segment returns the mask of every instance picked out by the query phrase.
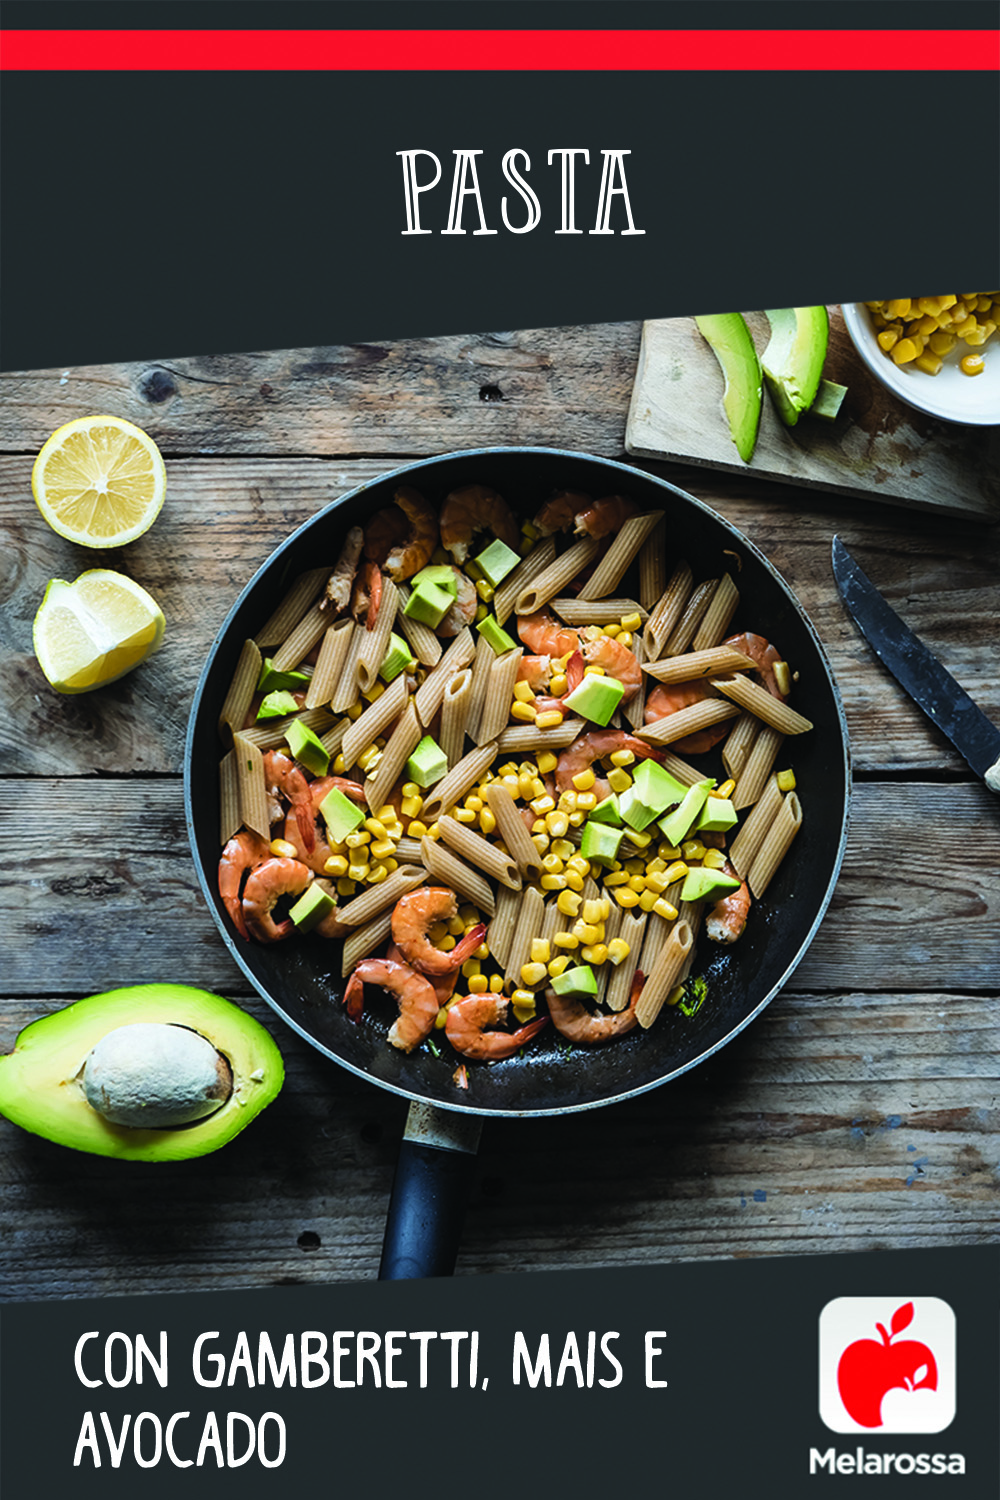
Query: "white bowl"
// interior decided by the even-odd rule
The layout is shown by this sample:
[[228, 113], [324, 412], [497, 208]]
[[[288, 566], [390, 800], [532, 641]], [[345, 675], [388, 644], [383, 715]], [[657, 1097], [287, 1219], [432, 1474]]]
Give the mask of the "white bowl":
[[[942, 368], [935, 377], [912, 367], [895, 365], [878, 344], [868, 310], [864, 303], [842, 304], [846, 328], [857, 352], [874, 375], [889, 389], [912, 407], [945, 421], [980, 426], [1000, 425], [1000, 334], [995, 334], [983, 348], [973, 350], [962, 341], [944, 358]], [[985, 367], [979, 375], [968, 377], [959, 368], [959, 360], [969, 352], [984, 355]]]

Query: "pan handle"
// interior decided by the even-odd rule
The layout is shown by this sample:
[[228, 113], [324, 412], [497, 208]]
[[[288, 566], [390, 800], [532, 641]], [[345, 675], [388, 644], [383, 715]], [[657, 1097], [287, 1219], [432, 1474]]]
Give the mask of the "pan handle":
[[467, 1199], [483, 1122], [476, 1116], [437, 1109], [415, 1101], [410, 1106], [391, 1193], [379, 1277], [383, 1281], [452, 1275], [456, 1261]]

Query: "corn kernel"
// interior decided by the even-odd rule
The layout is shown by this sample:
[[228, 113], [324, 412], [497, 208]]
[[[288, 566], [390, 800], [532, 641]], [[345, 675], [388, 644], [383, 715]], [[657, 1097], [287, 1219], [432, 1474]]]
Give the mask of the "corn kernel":
[[537, 756], [537, 769], [540, 774], [547, 774], [555, 770], [558, 762], [558, 758], [552, 751], [540, 751]]
[[456, 916], [447, 920], [447, 929], [450, 934], [457, 937], [461, 937], [465, 931], [465, 923], [458, 913]]
[[324, 865], [324, 874], [333, 877], [346, 876], [349, 865], [348, 859], [341, 855], [335, 855], [327, 859]]
[[476, 795], [471, 794], [466, 797], [464, 805], [468, 809], [478, 814], [483, 810], [483, 799]]
[[371, 841], [371, 834], [366, 830], [362, 828], [347, 835], [345, 841], [346, 845], [349, 849], [353, 849], [368, 845]]
[[543, 856], [548, 852], [550, 840], [547, 833], [544, 832], [532, 835], [532, 841], [539, 855]]
[[629, 842], [637, 848], [643, 850], [649, 847], [652, 841], [653, 835], [648, 831], [639, 831], [626, 827], [624, 831], [625, 835]]
[[734, 779], [730, 778], [709, 793], [709, 795], [725, 799], [730, 798], [735, 789], [736, 783]]
[[[404, 798], [417, 796], [421, 796], [421, 787], [416, 783], [411, 781], [402, 784], [401, 789], [401, 794]], [[379, 814], [381, 816], [384, 809], [382, 809]]]
[[585, 812], [592, 811], [597, 804], [598, 798], [594, 791], [578, 793], [577, 810]]
[[629, 888], [640, 894], [646, 890], [646, 883], [644, 875], [638, 874], [629, 876], [627, 884]]
[[685, 841], [682, 845], [682, 857], [689, 862], [697, 862], [704, 858], [705, 850], [705, 844], [700, 840]]
[[530, 830], [532, 834], [542, 834], [547, 832], [546, 824], [544, 818], [538, 818], [532, 822]]
[[421, 838], [427, 834], [427, 826], [421, 821], [415, 820], [410, 822], [408, 829], [408, 836], [412, 838]]
[[550, 961], [547, 967], [549, 976], [553, 977], [557, 977], [566, 971], [571, 961], [570, 957], [565, 954], [557, 957]]
[[622, 616], [620, 621], [622, 628], [633, 632], [641, 629], [642, 625], [642, 615], [637, 612], [633, 612], [627, 615]]
[[611, 941], [607, 946], [607, 956], [609, 961], [616, 966], [629, 956], [630, 951], [630, 945], [624, 940], [617, 938]]
[[359, 864], [353, 863], [349, 865], [347, 874], [350, 880], [357, 882], [367, 880], [369, 873], [369, 864], [366, 862]]
[[369, 866], [368, 883], [375, 886], [385, 880], [388, 876], [389, 872], [385, 863], [379, 862], [374, 862]]
[[436, 821], [427, 826], [425, 833], [426, 836], [434, 841], [439, 841], [441, 836], [439, 825]]
[[595, 784], [596, 778], [595, 774], [592, 768], [588, 768], [571, 777], [573, 785], [577, 791], [585, 792], [593, 788]]
[[460, 824], [471, 825], [477, 821], [477, 813], [465, 807], [456, 809], [453, 815]]
[[640, 893], [639, 902], [639, 906], [641, 910], [648, 913], [654, 909], [656, 902], [660, 899], [656, 891], [644, 890]]
[[532, 541], [536, 541], [540, 539], [541, 534], [532, 521], [526, 519], [521, 526], [521, 533], [527, 538]]
[[777, 773], [777, 784], [779, 789], [783, 792], [789, 792], [795, 789], [796, 783], [795, 772], [789, 769]]
[[520, 970], [520, 977], [523, 984], [527, 986], [532, 986], [542, 983], [547, 975], [546, 963], [541, 962], [530, 962], [523, 965]]
[[518, 988], [512, 992], [511, 999], [515, 1007], [523, 1007], [533, 1011], [535, 1004], [535, 996], [531, 991]]
[[531, 942], [530, 953], [531, 963], [538, 963], [547, 964], [551, 956], [549, 939], [535, 938]]
[[481, 994], [486, 993], [489, 987], [489, 981], [485, 975], [480, 973], [470, 977], [467, 983], [467, 987], [470, 994]]
[[514, 697], [523, 703], [532, 703], [535, 695], [533, 689], [527, 681], [522, 680], [515, 683], [513, 691]]
[[659, 844], [657, 851], [657, 856], [665, 861], [671, 862], [679, 860], [680, 856], [680, 849], [664, 841]]
[[561, 698], [566, 695], [568, 688], [568, 679], [564, 673], [557, 673], [551, 677], [549, 685], [549, 694], [553, 697]]
[[372, 843], [370, 851], [372, 856], [377, 859], [382, 860], [389, 858], [395, 853], [395, 844], [390, 840], [386, 839]]
[[295, 845], [281, 838], [276, 838], [270, 842], [270, 851], [276, 857], [281, 858], [298, 859], [298, 851]]
[[640, 898], [638, 893], [626, 886], [615, 889], [614, 893], [614, 897], [619, 906], [626, 909], [630, 909], [638, 904]]
[[557, 727], [563, 723], [563, 714], [556, 710], [549, 710], [538, 714], [535, 720], [536, 726], [540, 729], [545, 729]]
[[555, 809], [555, 801], [549, 794], [537, 796], [529, 803], [532, 810], [540, 816]]
[[590, 875], [591, 869], [589, 861], [576, 851], [567, 861], [567, 868], [576, 871], [583, 876], [586, 877]]
[[703, 866], [710, 869], [718, 870], [723, 869], [726, 863], [726, 859], [724, 854], [721, 850], [715, 849], [707, 849], [703, 861]]
[[552, 852], [564, 860], [573, 857], [576, 853], [576, 846], [566, 838], [553, 835]]
[[570, 826], [567, 814], [561, 810], [556, 810], [545, 813], [545, 827], [553, 839], [563, 840]]
[[652, 891], [658, 894], [662, 893], [668, 887], [668, 882], [664, 873], [660, 872], [652, 872], [647, 867], [647, 872], [644, 878], [644, 888], [648, 891]]
[[451, 933], [447, 933], [442, 938], [437, 946], [444, 952], [451, 952], [457, 945], [457, 940]]
[[658, 897], [651, 910], [668, 921], [675, 921], [678, 915], [678, 909], [664, 897]]
[[558, 897], [556, 903], [558, 911], [564, 915], [575, 917], [579, 914], [582, 903], [581, 897], [572, 891], [562, 891]]
[[608, 946], [603, 943], [597, 943], [581, 950], [581, 955], [587, 963], [598, 966], [604, 964], [608, 958]]
[[496, 828], [496, 819], [494, 814], [490, 808], [484, 807], [479, 816], [479, 822], [482, 832], [486, 835], [493, 833]]
[[605, 668], [599, 665], [591, 664], [584, 667], [584, 675], [604, 676], [606, 673]]
[[613, 792], [620, 794], [632, 787], [632, 778], [627, 771], [620, 767], [616, 767], [608, 773], [608, 782]]
[[626, 885], [630, 878], [624, 869], [607, 873], [604, 878], [604, 886], [611, 888]]
[[603, 924], [594, 924], [578, 919], [572, 930], [582, 943], [589, 946], [600, 942], [603, 937]]
[[373, 770], [380, 760], [382, 753], [376, 744], [372, 743], [362, 751], [358, 758], [358, 765], [366, 772]]
[[622, 628], [620, 623], [615, 622], [607, 624], [603, 628], [603, 634], [607, 637], [614, 638], [619, 635]]
[[342, 775], [347, 771], [345, 759], [342, 753], [338, 753], [330, 766], [331, 774]]
[[537, 711], [533, 704], [523, 702], [515, 699], [511, 705], [510, 714], [512, 718], [520, 722], [535, 723], [537, 716]]
[[489, 983], [489, 989], [491, 993], [500, 994], [503, 990], [504, 981], [501, 975], [495, 974], [490, 976]]
[[553, 874], [562, 874], [564, 867], [564, 860], [550, 851], [543, 859], [542, 864], [546, 873]]
[[[522, 769], [518, 772], [519, 795], [525, 802], [540, 794], [536, 789], [536, 778]], [[544, 793], [544, 786], [541, 791]]]
[[361, 702], [355, 702], [350, 705], [345, 712], [352, 721], [356, 721], [361, 715], [364, 710]]
[[575, 950], [579, 945], [579, 939], [572, 933], [568, 931], [561, 931], [554, 934], [552, 941], [556, 947], [567, 950]]
[[461, 965], [461, 973], [467, 980], [481, 973], [481, 965], [477, 959], [468, 959]]
[[355, 881], [345, 876], [338, 878], [336, 887], [338, 895], [346, 897], [353, 896], [355, 892]]
[[564, 874], [554, 873], [546, 873], [541, 878], [539, 883], [542, 890], [547, 891], [561, 892], [567, 889], [567, 880]]
[[632, 648], [633, 636], [631, 632], [623, 630], [618, 637], [618, 643], [627, 649]]
[[399, 868], [399, 861], [394, 858], [389, 858], [384, 863], [384, 867], [389, 875]]
[[567, 886], [573, 893], [583, 893], [585, 886], [585, 878], [578, 871], [567, 868], [564, 874], [564, 878]]

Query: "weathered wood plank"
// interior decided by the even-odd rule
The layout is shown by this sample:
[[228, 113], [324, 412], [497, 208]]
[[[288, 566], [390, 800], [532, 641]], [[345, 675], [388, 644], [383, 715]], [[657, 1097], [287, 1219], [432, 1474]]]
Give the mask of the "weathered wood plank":
[[[201, 898], [185, 836], [180, 784], [170, 780], [8, 780], [0, 782], [0, 899], [7, 913], [7, 951], [0, 991], [12, 996], [27, 993], [77, 994], [144, 980], [172, 977], [210, 988], [244, 987]], [[1000, 926], [1000, 817], [988, 791], [976, 784], [942, 785], [864, 783], [857, 788], [846, 864], [831, 909], [795, 980], [801, 990], [912, 988], [1000, 989], [1000, 951], [982, 937]]]
[[[716, 1058], [664, 1089], [606, 1110], [537, 1121], [487, 1121], [458, 1269], [460, 1274], [989, 1242], [1000, 1230], [1000, 1034], [985, 998], [952, 993], [860, 995], [785, 995]], [[43, 1298], [371, 1278], [375, 1275], [395, 1153], [406, 1105], [325, 1062], [251, 998], [241, 1002], [276, 1033], [289, 1075], [281, 1098], [224, 1153], [169, 1167], [116, 1163], [63, 1150], [0, 1121], [0, 1283], [7, 1298]], [[31, 996], [7, 1006], [0, 1045], [8, 1048], [17, 1029], [60, 1002]]]
[[37, 450], [56, 427], [78, 416], [109, 411], [135, 422], [152, 436], [165, 454], [423, 454], [493, 444], [539, 443], [615, 455], [623, 450], [626, 417], [639, 347], [640, 324], [624, 323], [445, 337], [425, 340], [186, 358], [177, 360], [7, 374], [0, 378], [0, 451]]
[[[0, 762], [5, 770], [38, 775], [178, 771], [190, 698], [205, 656], [228, 607], [253, 571], [291, 530], [337, 496], [393, 466], [393, 460], [171, 460], [167, 504], [153, 531], [122, 552], [88, 557], [47, 528], [30, 499], [31, 456], [0, 458], [0, 648]], [[885, 592], [990, 716], [1000, 723], [1000, 674], [994, 670], [994, 623], [1000, 612], [1000, 530], [912, 515], [903, 529], [893, 513], [846, 500], [817, 503], [772, 486], [649, 465], [718, 508], [772, 559], [799, 595], [828, 647], [847, 707], [856, 765], [862, 770], [966, 770], [962, 761], [874, 658], [842, 608], [830, 573], [829, 548], [835, 529]], [[98, 560], [123, 569], [152, 590], [169, 620], [166, 645], [142, 670], [96, 693], [63, 700], [46, 686], [31, 652], [31, 623], [49, 577], [73, 577]]]

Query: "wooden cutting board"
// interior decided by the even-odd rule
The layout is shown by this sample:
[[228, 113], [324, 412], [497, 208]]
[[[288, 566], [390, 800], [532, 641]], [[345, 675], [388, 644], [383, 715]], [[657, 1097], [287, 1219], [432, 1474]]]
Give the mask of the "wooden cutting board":
[[[901, 402], [870, 373], [850, 342], [839, 306], [830, 306], [830, 342], [823, 375], [849, 388], [838, 417], [832, 424], [804, 414], [794, 429], [780, 423], [766, 391], [758, 442], [749, 466], [737, 454], [722, 407], [723, 375], [716, 359], [692, 318], [645, 321], [626, 432], [626, 450], [632, 456], [698, 464], [943, 513], [994, 522], [1000, 518], [1000, 429], [958, 426], [931, 418]], [[759, 352], [765, 348], [770, 331], [763, 312], [745, 314]]]

